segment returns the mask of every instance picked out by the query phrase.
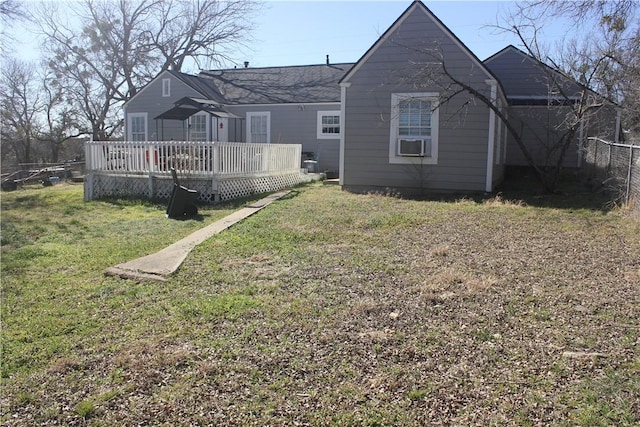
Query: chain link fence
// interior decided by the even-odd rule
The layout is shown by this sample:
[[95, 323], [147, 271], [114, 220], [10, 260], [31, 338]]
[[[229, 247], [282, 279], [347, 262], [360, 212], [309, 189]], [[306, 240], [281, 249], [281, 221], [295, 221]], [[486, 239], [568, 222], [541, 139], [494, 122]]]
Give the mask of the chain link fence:
[[583, 170], [589, 183], [595, 188], [602, 188], [610, 195], [612, 204], [628, 206], [640, 213], [640, 143], [622, 144], [603, 140], [599, 138], [589, 138], [585, 144], [584, 151], [584, 163]]

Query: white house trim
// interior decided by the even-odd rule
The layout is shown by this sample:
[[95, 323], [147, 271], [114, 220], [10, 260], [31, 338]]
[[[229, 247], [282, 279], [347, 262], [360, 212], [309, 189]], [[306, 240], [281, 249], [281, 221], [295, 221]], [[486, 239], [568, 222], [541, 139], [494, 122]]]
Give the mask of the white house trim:
[[332, 101], [330, 102], [323, 102], [291, 103], [263, 104], [219, 104], [223, 107], [227, 107], [231, 108], [236, 107], [236, 108], [249, 107], [256, 107], [260, 108], [265, 107], [281, 107], [300, 106], [304, 107], [323, 106], [339, 106], [341, 101]]
[[347, 90], [351, 84], [349, 83], [340, 83], [341, 91], [340, 114], [340, 118], [342, 126], [340, 136], [339, 159], [339, 185], [344, 185], [345, 157], [345, 146], [346, 124], [346, 104]]
[[[322, 110], [317, 112], [316, 135], [318, 139], [339, 139], [342, 132], [342, 120], [340, 117], [341, 110]], [[323, 128], [322, 120], [323, 116], [338, 116], [339, 120], [338, 127], [340, 131], [337, 133], [322, 133], [322, 126]]]
[[170, 97], [171, 95], [171, 79], [169, 78], [163, 78], [162, 81], [162, 97]]
[[[493, 192], [493, 177], [494, 159], [496, 123], [496, 115], [494, 110], [490, 108], [489, 113], [488, 147], [487, 150], [487, 165], [485, 189], [486, 192]], [[491, 103], [495, 105], [497, 98], [497, 90], [498, 82], [494, 80], [486, 80], [486, 82], [491, 88]]]
[[[426, 165], [438, 163], [439, 110], [438, 102], [439, 94], [435, 92], [417, 92], [415, 93], [391, 93], [391, 100], [390, 136], [389, 145], [389, 164], [417, 164]], [[426, 99], [435, 104], [435, 108], [432, 107], [431, 116], [430, 155], [431, 156], [407, 157], [398, 155], [397, 147], [398, 141], [399, 114], [398, 107], [401, 100], [406, 99], [413, 99]]]
[[260, 112], [246, 112], [246, 138], [248, 143], [252, 143], [251, 132], [251, 117], [257, 117], [262, 116], [266, 117], [266, 139], [265, 143], [271, 143], [271, 115], [269, 111], [262, 111]]
[[132, 130], [132, 119], [141, 117], [144, 118], [144, 137], [143, 141], [148, 141], [149, 130], [148, 113], [146, 112], [139, 112], [137, 113], [128, 113], [126, 122], [127, 126], [127, 138], [130, 142], [134, 140]]
[[[193, 122], [195, 117], [205, 117], [204, 124], [205, 122], [204, 140], [211, 140], [211, 116], [209, 113], [202, 111], [194, 114], [187, 119], [188, 124], [187, 129], [188, 129], [187, 136], [187, 140], [193, 140], [192, 136], [193, 128]], [[195, 141], [201, 141], [200, 139]]]

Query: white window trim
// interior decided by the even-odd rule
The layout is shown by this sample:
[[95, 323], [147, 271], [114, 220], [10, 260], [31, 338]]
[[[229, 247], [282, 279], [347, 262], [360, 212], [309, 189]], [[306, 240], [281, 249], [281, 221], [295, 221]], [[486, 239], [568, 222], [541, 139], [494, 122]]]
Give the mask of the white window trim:
[[338, 126], [340, 130], [340, 133], [326, 134], [322, 133], [322, 116], [336, 116], [340, 118], [341, 114], [341, 110], [335, 110], [331, 111], [317, 111], [317, 139], [340, 139], [342, 131], [342, 122], [340, 122]]
[[270, 111], [265, 111], [263, 112], [246, 112], [246, 135], [247, 143], [252, 143], [251, 138], [251, 117], [263, 116], [267, 116], [267, 134], [266, 143], [271, 143], [271, 135], [270, 122], [271, 124], [270, 115]]
[[[439, 109], [437, 105], [439, 98], [439, 94], [434, 92], [421, 92], [417, 93], [392, 93], [391, 98], [390, 140], [389, 143], [389, 163], [394, 164], [438, 164]], [[406, 156], [399, 156], [397, 152], [399, 117], [398, 107], [401, 100], [412, 99], [425, 99], [436, 104], [436, 108], [434, 108], [431, 114], [431, 155], [422, 157]]]
[[196, 116], [205, 116], [205, 136], [204, 141], [208, 141], [210, 138], [209, 139], [210, 131], [210, 123], [211, 121], [208, 113], [202, 111], [195, 114], [194, 114], [187, 119], [188, 121], [188, 133], [187, 131], [188, 140], [192, 140], [191, 137], [191, 119]]
[[132, 122], [133, 118], [139, 117], [143, 117], [145, 122], [144, 137], [144, 141], [148, 141], [148, 113], [145, 112], [141, 113], [127, 113], [127, 138], [129, 141], [133, 141], [132, 130]]
[[163, 78], [165, 79], [162, 79], [162, 96], [165, 97], [169, 97], [171, 92], [171, 79], [167, 78]]

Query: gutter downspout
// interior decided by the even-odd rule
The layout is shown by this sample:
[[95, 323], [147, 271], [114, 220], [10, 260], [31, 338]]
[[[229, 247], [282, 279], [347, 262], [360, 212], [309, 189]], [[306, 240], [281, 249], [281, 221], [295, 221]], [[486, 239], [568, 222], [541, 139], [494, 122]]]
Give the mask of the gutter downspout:
[[341, 129], [340, 138], [339, 161], [339, 185], [344, 187], [345, 163], [345, 146], [346, 124], [346, 102], [347, 88], [349, 88], [352, 83], [340, 83], [341, 91], [340, 116], [340, 121]]
[[[493, 191], [493, 176], [495, 141], [495, 135], [496, 115], [493, 109], [490, 109], [488, 137], [486, 178], [485, 187], [485, 192], [490, 193]], [[495, 105], [497, 97], [497, 81], [493, 80], [488, 80], [484, 81], [491, 87], [490, 101]]]

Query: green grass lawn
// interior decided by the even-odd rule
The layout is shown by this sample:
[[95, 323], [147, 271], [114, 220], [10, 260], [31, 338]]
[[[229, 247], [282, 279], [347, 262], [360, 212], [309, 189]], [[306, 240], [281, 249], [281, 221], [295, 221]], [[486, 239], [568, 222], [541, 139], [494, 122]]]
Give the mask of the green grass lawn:
[[64, 185], [2, 193], [2, 393], [0, 418], [4, 425], [452, 425], [632, 425], [640, 423], [640, 223], [620, 210], [601, 211], [602, 200], [589, 195], [495, 197], [490, 199], [405, 200], [379, 195], [356, 195], [318, 184], [299, 188], [257, 214], [195, 248], [179, 271], [164, 283], [125, 280], [103, 275], [104, 268], [154, 252], [231, 212], [239, 206], [203, 207], [201, 220], [166, 220], [163, 205], [123, 200], [82, 202], [82, 186]]

